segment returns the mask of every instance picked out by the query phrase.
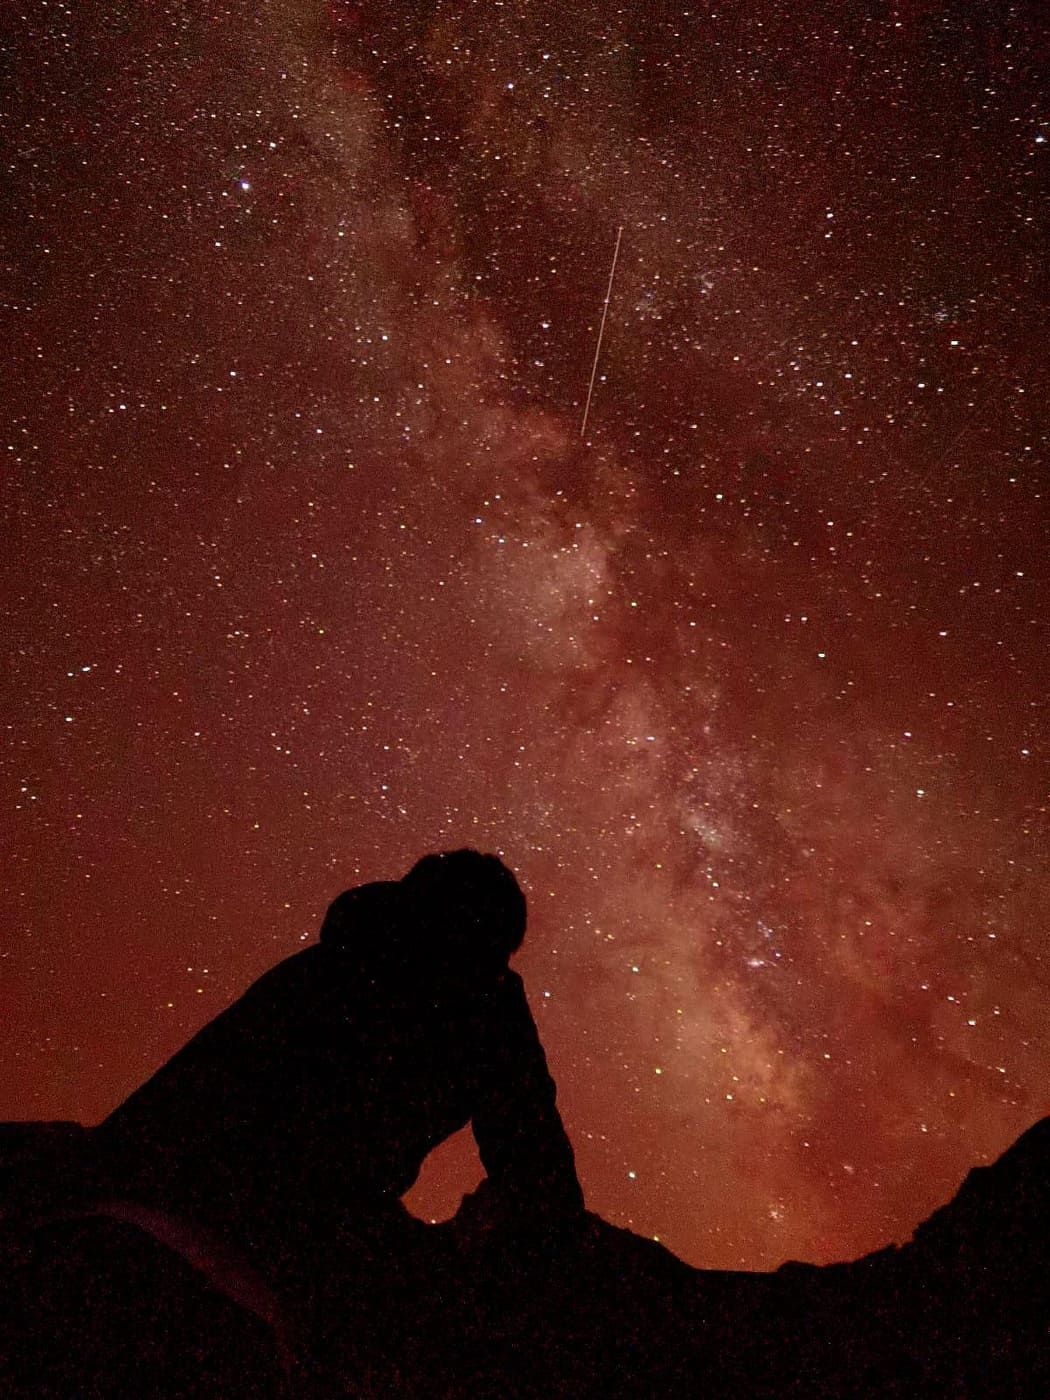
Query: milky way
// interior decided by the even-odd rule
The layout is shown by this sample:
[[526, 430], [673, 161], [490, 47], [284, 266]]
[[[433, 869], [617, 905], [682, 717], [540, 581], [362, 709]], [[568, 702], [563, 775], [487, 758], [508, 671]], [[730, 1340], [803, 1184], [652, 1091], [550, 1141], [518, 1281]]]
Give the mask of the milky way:
[[[846, 1257], [899, 1238], [1050, 1105], [1046, 896], [1046, 288], [1039, 6], [990, 3], [632, 5], [191, 3], [150, 6], [27, 5], [4, 16], [3, 332], [5, 356], [3, 883], [0, 1115], [98, 1119], [263, 969], [313, 936], [328, 898], [356, 880], [397, 876], [423, 851], [468, 844], [502, 852], [528, 888], [531, 929], [520, 960], [592, 1208], [714, 1268]], [[420, 1215], [447, 1213], [478, 1168], [462, 1138], [429, 1164], [410, 1201]], [[622, 241], [585, 439], [579, 430], [615, 241]]]

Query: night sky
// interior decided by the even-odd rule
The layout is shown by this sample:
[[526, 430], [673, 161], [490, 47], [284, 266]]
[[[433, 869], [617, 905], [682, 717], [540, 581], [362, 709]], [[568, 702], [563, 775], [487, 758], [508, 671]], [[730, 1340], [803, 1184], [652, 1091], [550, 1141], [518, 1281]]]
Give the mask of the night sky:
[[[27, 3], [3, 9], [3, 246], [2, 841], [7, 856], [0, 900], [0, 1116], [98, 1119], [267, 967], [313, 937], [329, 898], [359, 880], [400, 876], [422, 852], [467, 844], [502, 853], [529, 892], [531, 928], [519, 957], [590, 1207], [711, 1268], [846, 1258], [902, 1237], [1050, 1106], [1050, 955], [1047, 938], [1047, 445], [1044, 34], [1039, 0], [675, 4], [419, 3]], [[421, 1215], [447, 1213], [479, 1172], [468, 1135], [431, 1163], [410, 1201]], [[581, 422], [617, 232], [623, 233], [585, 439]]]

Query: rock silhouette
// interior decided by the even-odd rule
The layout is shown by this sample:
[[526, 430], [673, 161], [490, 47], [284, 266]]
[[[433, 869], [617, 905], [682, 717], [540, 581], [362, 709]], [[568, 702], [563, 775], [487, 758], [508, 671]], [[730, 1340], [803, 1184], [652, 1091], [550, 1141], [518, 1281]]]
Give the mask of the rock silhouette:
[[[1050, 1396], [1050, 1117], [1040, 1121], [991, 1167], [973, 1170], [954, 1199], [917, 1229], [911, 1243], [826, 1268], [790, 1262], [771, 1274], [694, 1270], [661, 1246], [586, 1213], [550, 1076], [520, 980], [506, 966], [524, 931], [525, 905], [514, 878], [495, 858], [460, 852], [422, 860], [403, 880], [349, 890], [330, 906], [318, 944], [277, 965], [94, 1130], [71, 1124], [0, 1124], [0, 1395], [63, 1397], [381, 1397], [722, 1396]], [[425, 1226], [399, 1205], [429, 1149], [470, 1120], [488, 1176], [447, 1225]]]
[[[849, 1263], [821, 1267], [790, 1263], [769, 1274], [694, 1270], [659, 1245], [590, 1216], [578, 1235], [506, 1246], [477, 1227], [477, 1202], [468, 1197], [454, 1221], [435, 1228], [445, 1260], [426, 1273], [405, 1274], [396, 1258], [384, 1261], [401, 1283], [410, 1314], [380, 1321], [371, 1368], [341, 1380], [336, 1370], [315, 1379], [289, 1367], [276, 1326], [139, 1225], [109, 1215], [56, 1221], [7, 1239], [0, 1305], [0, 1393], [21, 1396], [281, 1397], [320, 1394], [453, 1397], [660, 1396], [699, 1394], [724, 1397], [835, 1396], [1032, 1397], [1050, 1394], [1050, 1245], [1050, 1117], [1027, 1131], [994, 1165], [972, 1171], [953, 1200], [917, 1229], [912, 1240]], [[83, 1131], [74, 1125], [44, 1125], [42, 1147], [32, 1125], [7, 1125], [0, 1137], [2, 1161], [35, 1155], [38, 1174], [56, 1170]], [[348, 1333], [361, 1322], [349, 1306], [342, 1321]]]
[[580, 1213], [583, 1203], [569, 1143], [556, 1108], [554, 1087], [520, 979], [506, 964], [525, 934], [525, 900], [513, 875], [496, 857], [465, 850], [423, 858], [401, 881], [379, 882], [349, 890], [329, 906], [318, 943], [281, 962], [206, 1027], [100, 1125], [93, 1138], [98, 1170], [119, 1194], [187, 1216], [248, 1250], [262, 1268], [329, 1239], [336, 1232], [394, 1213], [431, 1149], [470, 1120], [489, 1181], [525, 1216]]
[[[329, 906], [318, 943], [282, 961], [201, 1031], [69, 1153], [67, 1169], [18, 1185], [13, 1167], [9, 1196], [44, 1229], [75, 1216], [80, 1233], [137, 1230], [197, 1268], [268, 1322], [280, 1314], [302, 1357], [352, 1373], [371, 1365], [371, 1337], [385, 1334], [388, 1318], [417, 1311], [405, 1287], [446, 1267], [453, 1257], [399, 1204], [431, 1149], [470, 1121], [488, 1180], [473, 1209], [499, 1222], [504, 1241], [582, 1228], [583, 1202], [571, 1147], [556, 1107], [556, 1093], [521, 982], [507, 962], [524, 937], [527, 904], [514, 876], [497, 857], [463, 849], [422, 858], [402, 879], [349, 889]], [[341, 1320], [351, 1304], [360, 1325], [347, 1335]]]

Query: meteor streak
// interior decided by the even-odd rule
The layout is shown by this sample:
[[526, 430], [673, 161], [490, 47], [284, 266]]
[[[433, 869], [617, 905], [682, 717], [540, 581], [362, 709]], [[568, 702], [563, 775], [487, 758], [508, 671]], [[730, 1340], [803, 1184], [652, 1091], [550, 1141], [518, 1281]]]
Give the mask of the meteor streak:
[[616, 241], [598, 336], [584, 413], [580, 433], [582, 439], [585, 435], [586, 428], [595, 382], [602, 341], [615, 273], [623, 229], [622, 224], [618, 229]]

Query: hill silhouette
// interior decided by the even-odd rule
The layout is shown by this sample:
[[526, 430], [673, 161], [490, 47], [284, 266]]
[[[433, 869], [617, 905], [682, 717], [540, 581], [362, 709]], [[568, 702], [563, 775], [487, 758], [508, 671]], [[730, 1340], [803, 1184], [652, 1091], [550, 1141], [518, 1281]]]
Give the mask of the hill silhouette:
[[319, 1339], [324, 1362], [289, 1349], [290, 1322], [263, 1283], [204, 1236], [178, 1234], [169, 1221], [115, 1201], [88, 1210], [55, 1206], [88, 1131], [74, 1124], [0, 1124], [0, 1170], [36, 1185], [36, 1206], [3, 1216], [3, 1273], [0, 1282], [0, 1392], [8, 1396], [101, 1397], [280, 1397], [326, 1395], [481, 1397], [714, 1395], [719, 1396], [1030, 1396], [1050, 1394], [1050, 1116], [1036, 1123], [993, 1165], [971, 1171], [955, 1197], [917, 1228], [910, 1242], [829, 1267], [790, 1263], [769, 1274], [692, 1269], [661, 1245], [589, 1215], [578, 1231], [545, 1237], [492, 1228], [484, 1183], [445, 1226], [423, 1226], [429, 1252], [354, 1262], [381, 1266], [386, 1285], [368, 1297], [350, 1280], [329, 1336]]

